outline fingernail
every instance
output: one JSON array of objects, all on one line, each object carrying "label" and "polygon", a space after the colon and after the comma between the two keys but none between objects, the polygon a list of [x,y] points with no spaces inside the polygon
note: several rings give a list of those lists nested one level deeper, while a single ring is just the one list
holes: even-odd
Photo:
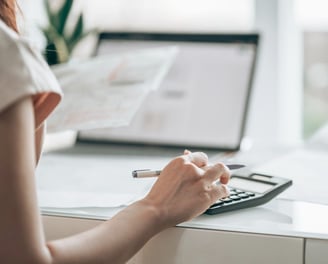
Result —
[{"label": "fingernail", "polygon": [[199,152],[207,159],[208,159],[208,155],[206,153],[202,152]]},{"label": "fingernail", "polygon": [[228,189],[227,186],[223,184],[222,184],[219,186],[225,195],[226,197],[230,195],[229,187]]},{"label": "fingernail", "polygon": [[185,156],[186,155],[190,153],[192,153],[187,149],[185,149],[184,152]]}]

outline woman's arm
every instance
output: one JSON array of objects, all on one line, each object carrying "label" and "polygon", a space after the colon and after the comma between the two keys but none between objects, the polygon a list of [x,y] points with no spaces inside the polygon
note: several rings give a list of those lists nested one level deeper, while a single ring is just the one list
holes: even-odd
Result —
[{"label": "woman's arm", "polygon": [[173,226],[179,223],[190,219],[202,213],[220,197],[227,196],[227,190],[223,185],[219,186],[213,185],[213,181],[221,178],[222,183],[227,183],[230,174],[224,165],[218,164],[206,171],[200,168],[204,166],[207,162],[207,157],[201,153],[191,153],[177,158],[171,161],[162,172],[159,178],[150,192],[145,198],[135,203],[123,210],[111,219],[103,224],[89,231],[83,233],[79,235],[48,243],[52,255],[56,263],[124,263],[129,259],[153,236],[166,228]]},{"label": "woman's arm", "polygon": [[41,219],[37,204],[34,172],[36,152],[35,143],[34,120],[33,106],[31,98],[25,98],[0,113],[0,207],[2,211],[2,217],[0,217],[0,258],[2,263],[80,263],[124,263],[136,253],[150,238],[164,229],[201,214],[217,199],[227,195],[226,189],[222,186],[213,185],[213,181],[220,179],[224,183],[228,182],[229,174],[227,168],[221,164],[216,165],[205,171],[200,168],[207,164],[207,158],[204,154],[187,152],[183,155],[172,160],[164,169],[150,192],[146,197],[123,210],[114,217],[97,227],[83,233],[67,238],[46,243],[43,233]]},{"label": "woman's arm", "polygon": [[0,113],[0,206],[1,210],[0,225],[0,257],[1,263],[50,263],[51,257],[45,245],[45,241],[42,229],[41,220],[37,204],[34,173],[36,161],[35,148],[34,112],[31,98],[27,97],[15,103]]},{"label": "woman's arm", "polygon": [[45,123],[42,123],[41,126],[38,127],[35,132],[35,145],[36,161],[36,165],[38,164],[40,157],[42,153],[42,151],[43,143],[45,135]]}]

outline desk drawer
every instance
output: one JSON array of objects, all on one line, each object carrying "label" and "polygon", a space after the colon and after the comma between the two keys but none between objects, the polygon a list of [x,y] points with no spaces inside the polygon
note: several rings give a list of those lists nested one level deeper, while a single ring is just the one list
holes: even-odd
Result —
[{"label": "desk drawer", "polygon": [[305,264],[327,264],[328,262],[328,242],[327,240],[313,239],[306,239],[305,252]]},{"label": "desk drawer", "polygon": [[171,228],[154,237],[144,248],[138,257],[138,264],[201,264],[212,264],[216,263],[235,264],[239,264],[243,263],[248,264],[303,264],[303,238],[296,238],[264,235],[243,233],[181,228]]},{"label": "desk drawer", "polygon": [[[243,263],[248,264],[303,264],[303,238],[296,238],[277,236],[273,236],[235,232],[216,231],[210,230],[175,227],[164,231],[156,236],[147,243],[144,248],[129,261],[128,264],[211,264],[219,263],[232,264],[239,264]],[[46,236],[47,240],[56,239],[75,234],[89,229],[99,224],[104,221],[98,220],[92,220],[75,218],[43,216]],[[309,264],[316,263],[320,263],[310,261]]]}]

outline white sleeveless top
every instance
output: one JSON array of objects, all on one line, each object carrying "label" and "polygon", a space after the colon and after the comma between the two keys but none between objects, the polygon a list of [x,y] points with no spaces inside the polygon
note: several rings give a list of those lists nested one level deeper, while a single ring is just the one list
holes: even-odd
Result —
[{"label": "white sleeveless top", "polygon": [[62,96],[62,92],[56,79],[48,65],[44,60],[41,54],[34,50],[28,42],[7,26],[4,22],[0,20],[0,112],[18,100],[29,95],[33,97],[35,113],[35,124],[37,128],[43,122],[54,109],[60,101]]}]

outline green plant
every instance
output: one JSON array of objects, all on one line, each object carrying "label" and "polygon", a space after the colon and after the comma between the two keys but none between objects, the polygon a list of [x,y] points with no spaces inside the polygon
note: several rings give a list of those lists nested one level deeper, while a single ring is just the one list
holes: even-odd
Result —
[{"label": "green plant", "polygon": [[69,31],[67,28],[67,22],[71,11],[74,0],[65,0],[58,10],[53,10],[50,5],[51,0],[44,0],[46,12],[48,19],[48,25],[42,29],[47,41],[45,50],[44,55],[49,65],[52,65],[60,63],[66,62],[70,59],[72,52],[78,43],[92,31],[84,32],[84,20],[82,12],[79,14],[73,26]]}]

